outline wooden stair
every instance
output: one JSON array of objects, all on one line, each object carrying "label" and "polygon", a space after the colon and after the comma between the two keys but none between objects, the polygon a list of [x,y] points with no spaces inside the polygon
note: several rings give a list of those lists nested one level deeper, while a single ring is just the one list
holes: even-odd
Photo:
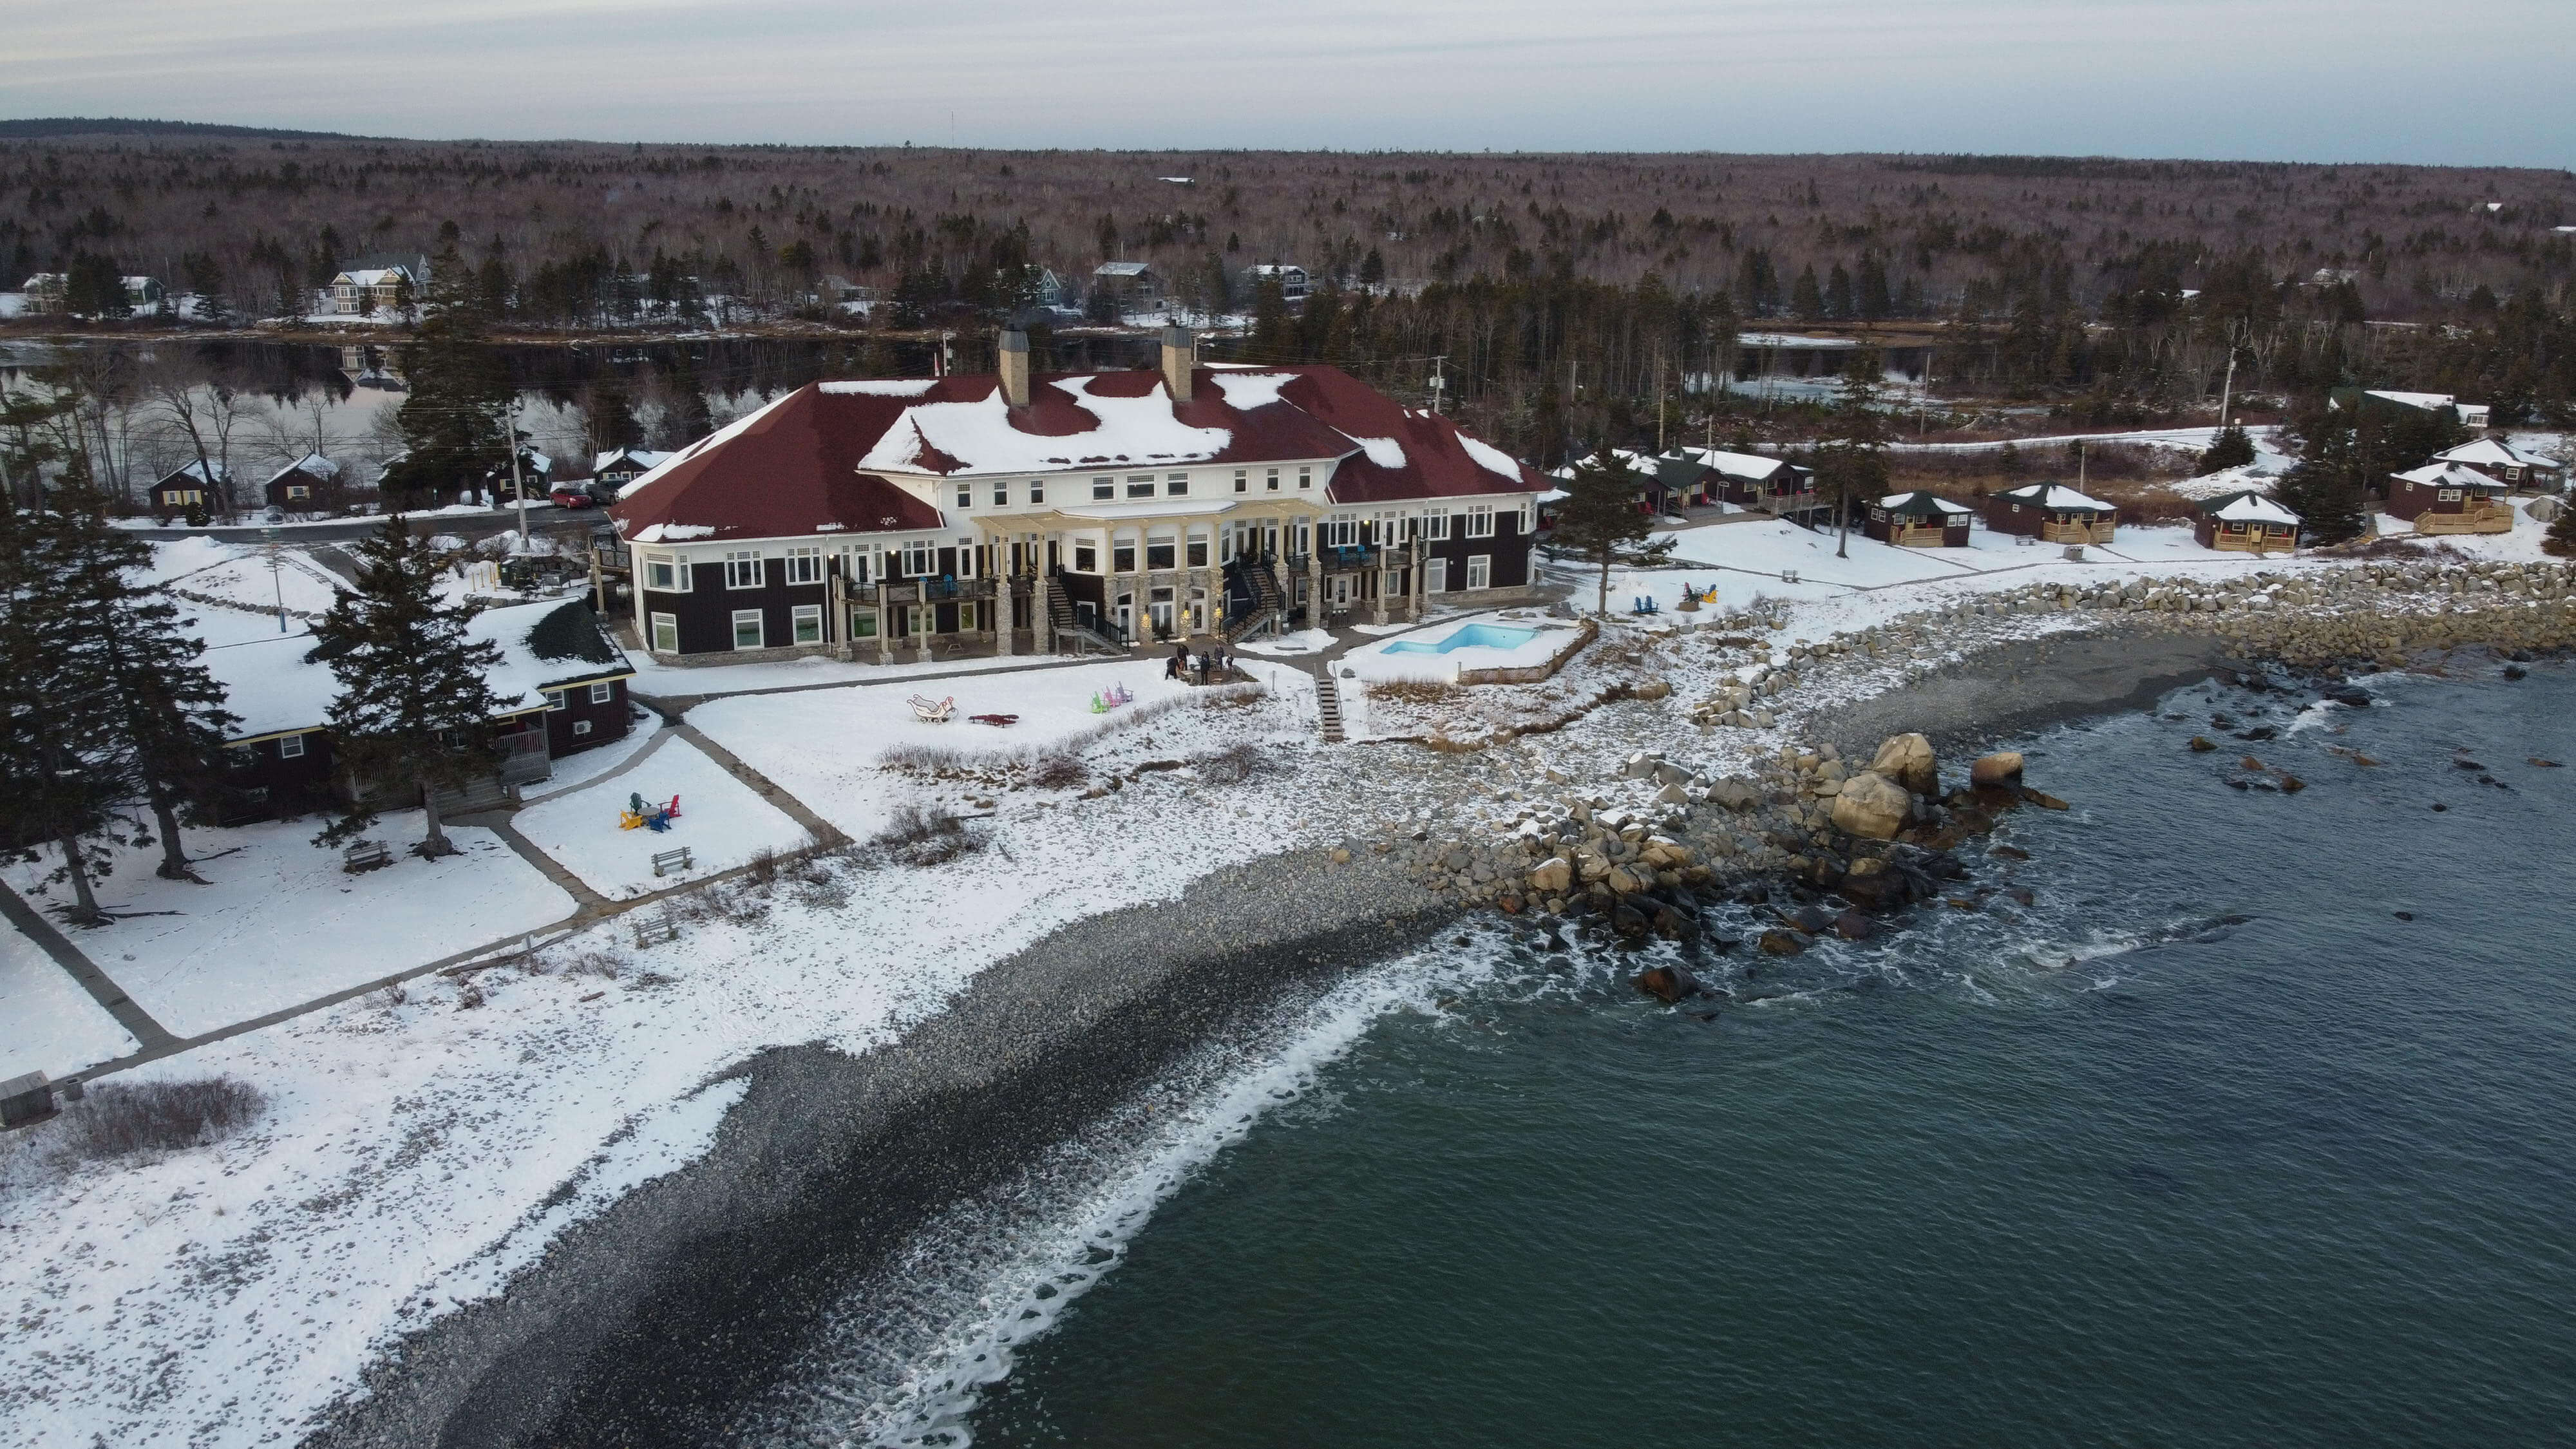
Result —
[{"label": "wooden stair", "polygon": [[1337,743],[1345,741],[1345,735],[1336,681],[1328,674],[1318,680],[1317,697],[1319,729],[1322,740],[1328,743]]}]

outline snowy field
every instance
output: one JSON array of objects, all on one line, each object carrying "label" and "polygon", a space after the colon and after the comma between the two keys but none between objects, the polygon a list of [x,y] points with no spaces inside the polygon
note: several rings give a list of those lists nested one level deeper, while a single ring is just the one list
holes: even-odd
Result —
[{"label": "snowy field", "polygon": [[[786,852],[810,843],[805,830],[686,740],[673,739],[635,769],[617,778],[554,797],[518,813],[511,823],[528,840],[591,887],[611,899],[652,892],[745,863],[762,850]],[[637,793],[649,802],[666,803],[678,795],[682,812],[666,833],[619,828],[619,815]],[[655,877],[650,858],[655,852],[688,847],[694,859],[686,876]]]},{"label": "snowy field", "polygon": [[0,925],[0,1080],[39,1070],[57,1078],[137,1049],[138,1043],[41,947],[13,927]]},{"label": "snowy field", "polygon": [[[421,832],[420,811],[386,814],[369,836],[393,847],[394,864],[355,876],[341,872],[339,852],[311,845],[318,821],[267,822],[233,829],[190,829],[183,836],[208,885],[163,880],[154,873],[158,851],[123,851],[112,877],[96,889],[102,906],[124,916],[109,926],[77,932],[77,943],[161,1024],[180,1036],[198,1035],[571,916],[575,902],[486,829],[448,826],[461,854],[428,862],[404,853]],[[47,864],[11,866],[11,884],[39,908],[62,901],[65,887],[37,888]]]},{"label": "snowy field", "polygon": [[[1192,687],[1164,678],[1162,662],[1138,660],[1007,675],[970,677],[938,686],[890,684],[720,699],[693,708],[688,722],[855,839],[875,834],[914,793],[878,765],[888,750],[914,746],[970,752],[1036,752],[1137,717],[1129,711],[1159,699],[1191,693]],[[955,700],[955,718],[944,725],[916,721],[907,699],[915,693]],[[1091,712],[1091,700],[1116,685],[1131,691],[1136,704],[1101,714]],[[968,720],[976,713],[1018,714],[1018,723],[999,729]]]},{"label": "snowy field", "polygon": [[628,655],[638,671],[629,688],[648,697],[685,698],[840,684],[857,684],[909,678],[929,679],[954,674],[1060,666],[1062,657],[1052,654],[964,658],[921,663],[907,651],[897,651],[895,664],[845,662],[814,655],[785,660],[729,665],[676,666],[657,660],[644,650],[634,650]]}]

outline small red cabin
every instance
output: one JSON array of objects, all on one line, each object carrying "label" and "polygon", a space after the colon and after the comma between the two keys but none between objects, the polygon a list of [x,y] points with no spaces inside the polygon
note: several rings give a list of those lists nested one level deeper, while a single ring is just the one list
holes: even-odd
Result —
[{"label": "small red cabin", "polygon": [[2042,483],[1996,493],[1985,499],[1984,516],[1987,527],[1996,532],[2034,538],[2049,544],[2107,544],[2113,541],[2116,525],[2116,507],[2061,485]]},{"label": "small red cabin", "polygon": [[1917,491],[1882,497],[1870,503],[1864,527],[1866,537],[1901,547],[1968,547],[1972,510],[1928,492]]}]

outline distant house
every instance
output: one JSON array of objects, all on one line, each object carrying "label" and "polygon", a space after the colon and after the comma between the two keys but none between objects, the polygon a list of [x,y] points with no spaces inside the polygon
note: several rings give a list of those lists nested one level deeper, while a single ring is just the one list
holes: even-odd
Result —
[{"label": "distant house", "polygon": [[372,254],[345,261],[329,285],[331,312],[340,315],[362,315],[395,311],[407,304],[417,304],[424,296],[429,270],[426,257],[415,254]]},{"label": "distant house", "polygon": [[2215,550],[2262,553],[2295,551],[2301,518],[2263,493],[2253,490],[2237,490],[2200,501],[2194,537],[2201,546]]},{"label": "distant house", "polygon": [[2402,407],[2432,414],[2446,408],[2452,409],[2461,425],[2472,429],[2482,429],[2489,425],[2490,410],[2489,405],[2463,402],[2449,394],[2373,389],[2339,388],[2329,392],[2329,406],[2337,409],[2376,406]]},{"label": "distant house", "polygon": [[1254,265],[1245,269],[1245,274],[1251,285],[1256,287],[1265,280],[1274,280],[1278,282],[1283,300],[1293,305],[1302,303],[1310,292],[1310,276],[1303,267],[1292,264],[1267,263]]},{"label": "distant house", "polygon": [[209,468],[205,463],[193,461],[163,476],[148,492],[151,511],[158,515],[182,515],[193,509],[219,509],[230,486],[229,474],[220,467]]},{"label": "distant house", "polygon": [[1719,449],[1684,450],[1716,475],[1702,486],[1706,501],[1719,501],[1801,522],[1812,522],[1831,507],[1818,499],[1812,470],[1780,459]]},{"label": "distant house", "polygon": [[630,448],[623,448],[597,454],[593,463],[593,477],[599,491],[612,495],[621,492],[638,478],[672,457],[674,453]]},{"label": "distant house", "polygon": [[127,304],[135,310],[159,309],[166,297],[166,289],[158,279],[147,275],[131,275],[120,278],[125,292]]},{"label": "distant house", "polygon": [[2108,544],[2115,538],[2116,506],[2056,484],[2043,483],[1998,492],[1985,499],[1984,516],[1987,527],[1996,532],[2035,538],[2046,543],[2073,544]]},{"label": "distant house", "polygon": [[1969,547],[1972,510],[1922,490],[1880,497],[1869,505],[1863,531],[1868,538],[1902,547]]},{"label": "distant house", "polygon": [[51,272],[32,274],[26,279],[21,288],[25,298],[25,310],[30,313],[54,313],[64,309],[68,291],[67,274]]},{"label": "distant house", "polygon": [[2510,486],[2460,462],[2437,462],[2390,476],[2385,509],[2391,516],[2412,521],[2418,534],[2509,533],[2513,527],[2513,509],[2505,498]]},{"label": "distant house", "polygon": [[1150,311],[1162,305],[1165,295],[1164,281],[1145,262],[1113,261],[1101,264],[1093,274],[1094,291],[1104,292],[1116,300],[1122,310]]},{"label": "distant house", "polygon": [[[466,625],[469,639],[498,646],[503,660],[485,678],[500,702],[501,754],[493,776],[440,803],[478,807],[506,803],[517,786],[551,777],[551,760],[624,737],[632,726],[626,686],[634,670],[585,602],[548,601],[483,610]],[[402,808],[419,802],[406,788],[369,784],[336,769],[334,743],[325,724],[339,684],[309,633],[209,648],[199,658],[226,690],[226,706],[240,721],[228,743],[235,762],[220,815],[229,822],[310,812],[363,793],[381,808]]]},{"label": "distant house", "polygon": [[[517,458],[517,481],[523,484],[530,502],[545,501],[551,492],[554,463],[550,456],[522,444]],[[490,468],[484,479],[484,495],[496,503],[515,502],[513,470],[507,463]]]},{"label": "distant house", "polygon": [[2563,491],[2566,480],[2566,466],[2553,459],[2525,452],[2499,440],[2481,439],[2434,454],[2432,463],[2453,464],[2474,470],[2493,480],[2520,489],[2553,493]]},{"label": "distant house", "polygon": [[274,474],[262,486],[266,506],[290,512],[309,512],[330,509],[338,503],[342,487],[339,465],[318,452],[310,452]]}]

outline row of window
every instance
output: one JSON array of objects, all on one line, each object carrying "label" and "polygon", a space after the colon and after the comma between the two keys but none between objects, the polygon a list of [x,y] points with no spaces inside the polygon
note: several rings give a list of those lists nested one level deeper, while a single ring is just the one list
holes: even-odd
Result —
[{"label": "row of window", "polygon": [[[1159,474],[1094,475],[1089,486],[1091,501],[1132,500],[1191,496],[1192,475],[1184,471]],[[1010,480],[995,480],[983,486],[991,507],[1013,507],[1015,486],[1023,506],[1040,506],[1046,502],[1046,479],[1032,478],[1016,484]],[[954,485],[954,502],[959,509],[975,508],[979,484],[962,480]],[[1260,491],[1272,493],[1284,492],[1284,467],[1267,467],[1261,470]],[[1239,468],[1232,471],[1232,491],[1238,495],[1254,492],[1254,469]],[[1294,491],[1312,491],[1315,481],[1313,465],[1300,465],[1295,468]]]},{"label": "row of window", "polygon": [[[769,647],[764,610],[748,609],[731,611],[731,647],[735,650],[759,650]],[[791,608],[789,638],[778,643],[782,647],[825,643],[822,605],[802,605]],[[651,647],[655,653],[672,654],[679,652],[679,629],[676,615],[657,612],[648,617]],[[909,632],[915,636],[936,632],[937,605],[907,605],[905,617]],[[854,639],[874,638],[880,630],[875,608],[853,608],[848,636]],[[980,616],[975,601],[955,603],[958,632],[975,632]]]},{"label": "row of window", "polygon": [[[587,685],[588,702],[595,705],[610,703],[613,699],[613,688],[610,683],[600,682]],[[569,708],[569,691],[546,691],[544,695],[548,712],[559,712]]]}]

